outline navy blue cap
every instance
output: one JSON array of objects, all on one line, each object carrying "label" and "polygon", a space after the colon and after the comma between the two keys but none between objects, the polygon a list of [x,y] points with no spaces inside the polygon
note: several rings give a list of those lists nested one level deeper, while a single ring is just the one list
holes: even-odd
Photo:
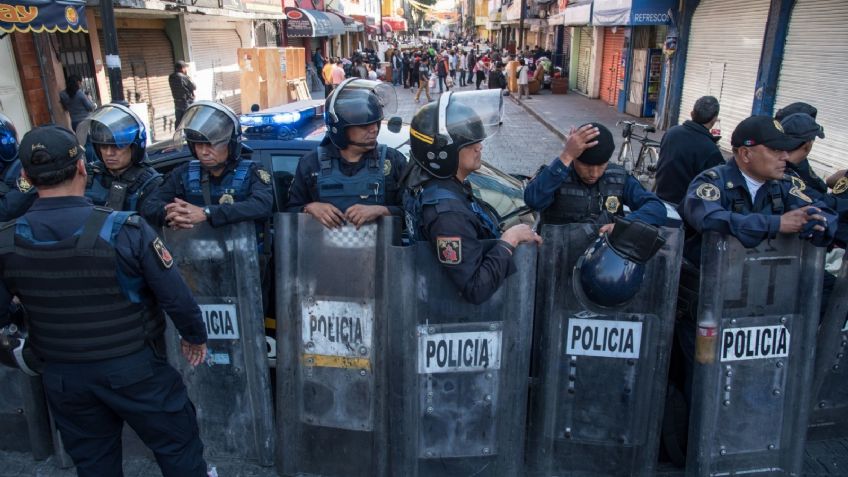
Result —
[{"label": "navy blue cap", "polygon": [[800,139],[806,142],[813,140],[817,137],[821,138],[825,138],[823,127],[816,122],[815,118],[805,113],[795,113],[788,116],[780,122],[783,127],[786,134],[795,138]]},{"label": "navy blue cap", "polygon": [[759,145],[763,145],[773,149],[785,151],[793,151],[802,145],[804,141],[790,136],[785,133],[781,124],[776,120],[768,116],[751,116],[739,123],[733,132],[731,139],[731,145],[734,147],[751,147]]}]

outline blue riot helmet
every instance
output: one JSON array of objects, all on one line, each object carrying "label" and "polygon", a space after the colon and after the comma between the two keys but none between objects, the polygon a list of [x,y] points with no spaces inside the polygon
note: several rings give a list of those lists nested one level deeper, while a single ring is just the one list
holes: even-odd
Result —
[{"label": "blue riot helmet", "polygon": [[639,221],[632,221],[625,219],[616,219],[616,225],[611,233],[602,236],[592,243],[579,259],[573,273],[573,285],[576,296],[590,308],[594,305],[601,308],[613,308],[622,306],[631,300],[641,288],[647,263],[665,243],[665,239],[660,236],[658,228]]},{"label": "blue riot helmet", "polygon": [[453,177],[458,169],[459,157],[459,149],[485,140],[497,131],[502,119],[503,109],[503,97],[498,89],[454,93],[448,92],[441,95],[438,102],[433,102],[424,106],[415,114],[410,125],[410,135],[411,157],[416,163],[434,177],[443,179]]},{"label": "blue riot helmet", "polygon": [[[340,149],[345,149],[351,144],[348,138],[346,129],[350,126],[364,126],[382,121],[386,115],[392,115],[397,110],[397,100],[394,87],[386,83],[356,78],[352,78],[345,81],[333,90],[325,102],[324,120],[327,127],[327,134],[331,142]],[[360,144],[367,147],[371,145]]]},{"label": "blue riot helmet", "polygon": [[201,100],[194,103],[187,109],[174,134],[174,142],[178,145],[185,141],[196,158],[194,143],[208,143],[215,146],[228,142],[229,160],[237,160],[242,152],[242,138],[241,127],[238,117],[229,107],[213,101]]},{"label": "blue riot helmet", "polygon": [[[147,142],[147,134],[145,126],[141,119],[127,106],[117,103],[110,103],[99,107],[77,126],[76,135],[81,144],[98,146],[99,145],[111,145],[121,148],[132,146],[132,163],[138,163],[144,159]],[[98,159],[102,160],[98,147],[94,147],[94,151]]]},{"label": "blue riot helmet", "polygon": [[17,159],[18,147],[19,147],[17,133],[15,126],[7,116],[0,114],[0,161],[5,162],[11,162]]}]

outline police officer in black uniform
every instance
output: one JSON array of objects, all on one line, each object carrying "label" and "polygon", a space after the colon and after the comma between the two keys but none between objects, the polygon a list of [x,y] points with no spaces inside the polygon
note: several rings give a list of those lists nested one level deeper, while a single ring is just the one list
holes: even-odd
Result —
[{"label": "police officer in black uniform", "polygon": [[[411,153],[414,163],[405,174],[404,183],[408,190],[404,202],[408,229],[416,240],[428,241],[434,245],[437,257],[464,298],[474,304],[483,303],[493,295],[507,277],[515,271],[512,255],[515,247],[524,242],[541,243],[541,239],[529,226],[522,224],[511,227],[502,234],[496,221],[485,205],[474,198],[467,176],[481,167],[482,141],[501,123],[502,99],[499,90],[483,90],[457,93],[446,92],[438,100],[422,107],[413,118],[410,128]],[[494,246],[486,249],[481,241],[488,239],[499,239]]]},{"label": "police officer in black uniform", "polygon": [[37,196],[35,190],[29,182],[21,177],[21,165],[18,159],[18,141],[16,129],[10,119],[4,115],[0,113],[0,179],[0,222],[11,220],[23,214],[31,205]]},{"label": "police officer in black uniform", "polygon": [[28,311],[29,344],[35,355],[43,361],[43,379],[48,402],[66,450],[75,462],[79,476],[121,476],[121,430],[126,421],[155,453],[164,476],[205,476],[207,471],[193,406],[179,375],[165,360],[163,336],[166,312],[180,333],[182,354],[194,366],[204,361],[207,333],[198,306],[174,265],[172,257],[154,231],[136,214],[95,207],[85,198],[86,172],[83,149],[73,132],[53,125],[30,130],[22,139],[21,160],[26,178],[37,188],[39,197],[25,215],[0,227],[0,325],[8,324],[7,304],[16,296]]},{"label": "police officer in black uniform", "polygon": [[562,153],[548,167],[543,167],[526,188],[524,198],[528,206],[541,212],[542,224],[601,223],[600,233],[611,232],[614,226],[612,216],[624,216],[624,205],[628,206],[631,211],[627,218],[656,226],[664,225],[666,217],[665,205],[653,194],[645,190],[637,180],[631,176],[619,165],[608,163],[615,147],[611,132],[604,126],[598,123],[588,123],[572,132]]},{"label": "police officer in black uniform", "polygon": [[198,101],[189,106],[174,136],[184,137],[195,159],[173,170],[156,192],[142,204],[141,213],[152,223],[173,228],[191,228],[194,224],[207,221],[214,227],[245,221],[256,221],[258,234],[262,234],[272,213],[273,199],[270,174],[258,164],[242,157],[241,126],[235,113],[226,106],[212,101]]},{"label": "police officer in black uniform", "polygon": [[130,211],[138,211],[144,200],[148,198],[163,181],[163,176],[149,166],[143,164],[146,154],[147,133],[144,124],[131,109],[121,104],[111,103],[98,108],[77,127],[77,136],[79,141],[92,149],[98,160],[88,165],[88,179],[86,195],[95,205],[109,207],[115,210]]},{"label": "police officer in black uniform", "polygon": [[299,163],[291,188],[287,208],[288,212],[306,212],[328,228],[338,227],[348,222],[357,227],[387,215],[402,216],[400,178],[407,161],[400,152],[377,142],[382,120],[396,102],[394,88],[385,83],[359,79],[349,79],[339,85],[326,100],[324,119],[328,130],[317,150],[306,155]]}]

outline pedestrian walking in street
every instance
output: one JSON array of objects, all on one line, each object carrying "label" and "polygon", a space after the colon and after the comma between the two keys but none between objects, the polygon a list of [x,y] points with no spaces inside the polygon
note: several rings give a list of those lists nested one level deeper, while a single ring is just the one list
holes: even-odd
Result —
[{"label": "pedestrian walking in street", "polygon": [[519,66],[516,71],[518,86],[518,99],[521,100],[525,95],[527,99],[530,99],[529,88],[528,71],[529,69],[526,65],[525,59],[523,58],[519,60]]},{"label": "pedestrian walking in street", "polygon": [[488,80],[488,89],[499,89],[504,90],[507,86],[507,81],[503,71],[503,63],[497,62],[493,71],[490,72]]},{"label": "pedestrian walking in street", "polygon": [[457,64],[459,81],[459,85],[462,87],[466,86],[467,82],[466,80],[467,68],[467,54],[463,51],[461,49],[457,56]]},{"label": "pedestrian walking in street", "polygon": [[416,103],[419,102],[422,90],[425,92],[428,102],[432,100],[429,89],[429,80],[431,75],[431,71],[429,66],[429,62],[426,56],[421,59],[421,62],[418,69],[418,81],[419,85],[415,99]]},{"label": "pedestrian walking in street", "polygon": [[331,78],[333,89],[343,82],[345,78],[345,72],[343,66],[343,62],[341,58],[337,58],[336,63],[331,73]]},{"label": "pedestrian walking in street", "polygon": [[325,97],[329,97],[329,93],[330,94],[333,88],[333,84],[332,73],[335,67],[336,61],[331,60],[326,62],[322,69],[321,73],[322,77],[325,87]]},{"label": "pedestrian walking in street", "polygon": [[194,102],[196,86],[188,75],[188,63],[181,60],[175,63],[175,70],[169,77],[169,84],[174,102],[175,110],[175,127],[179,124],[187,108]]},{"label": "pedestrian walking in street", "polygon": [[81,78],[77,75],[70,75],[68,78],[66,89],[60,92],[60,101],[64,109],[70,114],[72,129],[76,130],[77,126],[87,117],[89,113],[95,109],[95,106],[86,93],[81,88],[82,83]]},{"label": "pedestrian walking in street", "polygon": [[467,75],[466,84],[469,85],[473,83],[474,79],[475,69],[478,58],[473,48],[468,54],[466,60],[466,65]]},{"label": "pedestrian walking in street", "polygon": [[179,373],[168,362],[165,355],[165,313],[170,317],[180,336],[180,351],[192,367],[205,362],[207,333],[200,309],[158,234],[138,214],[96,208],[83,196],[86,182],[84,149],[70,130],[52,125],[33,129],[22,139],[20,155],[24,177],[38,189],[38,199],[23,217],[0,233],[5,247],[0,254],[0,326],[9,325],[9,306],[14,296],[27,308],[29,335],[23,353],[30,368],[37,363],[42,375],[48,405],[65,448],[81,477],[117,476],[122,475],[121,436],[125,421],[153,451],[164,477],[206,477],[207,471],[195,411]]},{"label": "pedestrian walking in street", "polygon": [[404,52],[402,58],[402,71],[403,85],[405,89],[409,88],[411,85],[411,80],[410,76],[411,70],[411,60],[409,52]]},{"label": "pedestrian walking in street", "polygon": [[402,80],[403,62],[402,56],[400,50],[396,49],[393,54],[391,59],[392,69],[392,83],[395,87],[401,85]]},{"label": "pedestrian walking in street", "polygon": [[476,76],[476,89],[479,90],[481,85],[486,78],[486,74],[487,66],[482,56],[477,61],[474,67],[474,72]]},{"label": "pedestrian walking in street", "polygon": [[447,78],[450,71],[449,58],[447,54],[445,54],[438,59],[436,67],[436,71],[438,79],[439,93],[443,93],[445,89],[449,90],[450,88],[447,82]]}]

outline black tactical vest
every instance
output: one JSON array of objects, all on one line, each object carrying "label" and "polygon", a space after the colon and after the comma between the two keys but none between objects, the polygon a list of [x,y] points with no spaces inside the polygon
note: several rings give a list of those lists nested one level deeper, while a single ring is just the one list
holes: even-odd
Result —
[{"label": "black tactical vest", "polygon": [[140,350],[150,341],[162,335],[165,323],[163,315],[159,309],[131,302],[123,291],[119,282],[116,252],[112,244],[102,237],[112,237],[113,222],[121,213],[95,207],[80,233],[58,242],[35,243],[15,233],[17,222],[10,222],[0,229],[0,264],[3,282],[12,294],[19,296],[28,313],[28,327],[33,348],[43,360],[61,362],[86,362],[120,357]]},{"label": "black tactical vest", "polygon": [[623,196],[627,173],[622,167],[614,164],[609,164],[604,174],[594,186],[589,186],[580,181],[573,169],[555,194],[553,203],[542,212],[542,223],[555,225],[575,223],[596,223],[604,212],[613,215],[623,216]]}]

